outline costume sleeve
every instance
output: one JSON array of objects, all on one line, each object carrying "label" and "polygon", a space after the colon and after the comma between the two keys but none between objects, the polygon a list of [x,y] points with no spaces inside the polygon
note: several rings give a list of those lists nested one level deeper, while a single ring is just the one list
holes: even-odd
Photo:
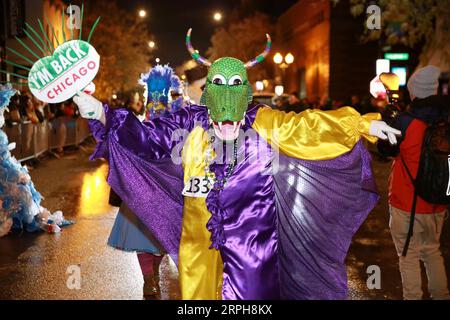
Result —
[{"label": "costume sleeve", "polygon": [[141,123],[134,114],[126,109],[119,109],[113,110],[105,106],[106,118],[106,125],[98,121],[90,121],[90,127],[93,134],[98,143],[95,151],[91,158],[106,158],[109,164],[108,183],[118,195],[149,229],[152,234],[174,261],[178,261],[179,244],[181,235],[183,198],[182,194],[183,184],[183,169],[181,164],[174,162],[171,156],[173,148],[184,143],[183,139],[173,138],[173,134],[177,133],[177,129],[191,131],[198,121],[205,120],[206,112],[203,107],[195,106],[186,107],[167,117],[157,119],[147,123]]},{"label": "costume sleeve", "polygon": [[104,126],[100,121],[94,120],[90,120],[90,128],[93,135],[97,142],[97,146],[92,158],[109,158],[107,143],[112,139],[120,145],[136,155],[147,159],[156,160],[170,157],[173,150],[181,141],[183,130],[191,131],[194,126],[196,121],[201,121],[199,115],[199,107],[186,107],[166,117],[161,117],[151,121],[141,123],[137,117],[130,111],[124,108],[114,110],[105,105],[106,123]]},{"label": "costume sleeve", "polygon": [[361,116],[357,111],[350,107],[344,107],[337,110],[328,111],[314,110],[307,110],[298,114],[293,112],[288,113],[266,107],[258,110],[253,127],[266,141],[286,155],[295,158],[307,160],[323,160],[332,159],[350,151],[362,136],[373,143],[377,141],[376,137],[369,136],[370,121],[382,118],[378,113],[372,113]]}]

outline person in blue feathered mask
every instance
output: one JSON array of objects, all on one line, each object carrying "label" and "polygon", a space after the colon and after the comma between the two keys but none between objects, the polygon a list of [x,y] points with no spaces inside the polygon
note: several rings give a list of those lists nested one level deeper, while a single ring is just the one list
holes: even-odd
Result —
[{"label": "person in blue feathered mask", "polygon": [[172,68],[167,65],[156,65],[155,67],[151,68],[149,72],[141,75],[139,83],[145,87],[145,94],[146,120],[151,120],[161,116],[165,116],[176,111],[183,106],[181,102],[180,104],[177,98],[176,103],[171,101],[171,92],[179,92],[181,85],[180,79],[175,74]]}]

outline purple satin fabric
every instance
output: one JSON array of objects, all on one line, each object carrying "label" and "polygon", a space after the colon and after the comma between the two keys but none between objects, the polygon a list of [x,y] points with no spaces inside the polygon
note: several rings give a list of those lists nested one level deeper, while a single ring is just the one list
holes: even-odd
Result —
[{"label": "purple satin fabric", "polygon": [[158,160],[164,158],[170,158],[172,153],[173,148],[179,148],[182,144],[182,139],[176,135],[177,130],[188,132],[192,130],[195,126],[199,125],[206,129],[208,128],[207,121],[207,111],[205,107],[192,105],[186,107],[166,117],[162,117],[149,121],[141,123],[133,113],[124,108],[117,109],[113,110],[105,104],[106,124],[104,127],[99,121],[93,120],[90,121],[90,128],[95,138],[99,144],[91,158],[104,158],[108,159],[108,143],[103,143],[105,139],[113,140],[136,155],[146,160]]},{"label": "purple satin fabric", "polygon": [[112,188],[147,227],[176,263],[178,263],[179,244],[181,235],[183,197],[181,193],[183,188],[183,173],[182,166],[174,164],[171,158],[172,149],[182,145],[182,140],[173,138],[176,129],[183,129],[189,131],[197,124],[205,126],[207,112],[204,107],[196,106],[186,107],[166,118],[161,118],[142,124],[128,109],[120,109],[112,110],[105,105],[107,122],[105,127],[98,121],[90,121],[90,127],[93,134],[98,143],[95,151],[91,158],[106,158],[109,163],[109,169],[108,182]]},{"label": "purple satin fabric", "polygon": [[[234,170],[233,174],[223,190],[212,190],[206,200],[207,207],[212,216],[207,225],[212,235],[212,245],[219,249],[224,263],[222,296],[223,300],[233,300],[280,299],[278,267],[275,194],[274,190],[273,177],[270,173],[271,155],[271,148],[256,134],[250,134],[238,150],[238,155],[242,157]],[[209,167],[219,180],[223,177],[226,165],[214,163]],[[247,125],[243,128],[247,132],[251,128]],[[252,116],[250,111],[247,116]]]},{"label": "purple satin fabric", "polygon": [[284,156],[280,156],[280,170],[274,176],[278,218],[281,298],[300,300],[347,299],[348,292],[345,259],[353,236],[379,199],[372,174],[370,155],[361,141],[350,152],[333,160],[321,161],[304,161]]}]

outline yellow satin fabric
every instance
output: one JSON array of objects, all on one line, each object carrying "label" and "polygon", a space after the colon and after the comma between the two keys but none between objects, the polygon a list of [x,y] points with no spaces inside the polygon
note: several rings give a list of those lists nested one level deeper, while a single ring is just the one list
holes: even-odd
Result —
[{"label": "yellow satin fabric", "polygon": [[[184,202],[182,230],[179,253],[179,275],[182,299],[185,300],[221,300],[221,295],[223,272],[223,263],[219,251],[214,249],[208,249],[211,244],[210,238],[211,234],[205,227],[211,215],[206,207],[205,198],[199,198],[185,197]],[[190,177],[197,176],[204,176],[205,159],[205,151],[207,144],[207,134],[202,127],[197,127],[190,134],[182,150],[184,173],[184,182],[186,183]]]},{"label": "yellow satin fabric", "polygon": [[345,153],[350,151],[362,136],[371,142],[376,142],[378,138],[368,135],[371,120],[381,120],[380,113],[372,113],[361,116],[357,111],[350,107],[344,107],[337,110],[328,111],[314,110],[307,110],[298,114],[294,112],[287,113],[279,110],[275,110],[269,107],[265,107],[258,110],[253,127],[264,139],[274,147],[279,149],[282,153],[288,156],[306,160],[326,160],[335,158]]}]

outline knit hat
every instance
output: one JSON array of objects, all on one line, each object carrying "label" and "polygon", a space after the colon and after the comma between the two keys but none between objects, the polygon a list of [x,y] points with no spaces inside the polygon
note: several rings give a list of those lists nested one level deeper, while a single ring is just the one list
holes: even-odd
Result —
[{"label": "knit hat", "polygon": [[413,73],[408,82],[407,85],[410,96],[419,98],[423,99],[433,95],[436,95],[439,84],[439,78],[441,73],[440,69],[431,65],[429,65],[420,69],[419,69]]}]

